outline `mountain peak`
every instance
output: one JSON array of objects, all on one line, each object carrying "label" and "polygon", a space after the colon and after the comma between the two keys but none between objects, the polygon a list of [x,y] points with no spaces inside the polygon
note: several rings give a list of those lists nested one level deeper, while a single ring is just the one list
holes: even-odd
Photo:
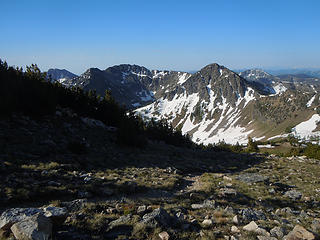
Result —
[{"label": "mountain peak", "polygon": [[50,77],[53,81],[57,81],[61,79],[71,79],[75,77],[77,77],[77,75],[65,69],[52,68],[48,70],[47,73],[48,78]]}]

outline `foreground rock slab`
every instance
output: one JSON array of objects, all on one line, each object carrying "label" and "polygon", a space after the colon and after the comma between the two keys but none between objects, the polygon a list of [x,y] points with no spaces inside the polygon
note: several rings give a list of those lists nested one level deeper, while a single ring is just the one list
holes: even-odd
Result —
[{"label": "foreground rock slab", "polygon": [[29,217],[37,214],[42,212],[43,211],[37,208],[11,208],[13,209],[8,209],[2,213],[2,214],[0,217],[0,229],[6,230],[10,228],[14,223],[24,220],[27,217]]},{"label": "foreground rock slab", "polygon": [[16,223],[12,225],[11,230],[17,240],[47,240],[51,238],[52,232],[52,224],[50,220],[42,214],[40,213],[39,213],[33,216],[29,217],[28,217],[24,220]]},{"label": "foreground rock slab", "polygon": [[316,237],[312,233],[308,231],[303,227],[299,225],[296,225],[292,231],[282,239],[287,240],[314,240],[315,238]]}]

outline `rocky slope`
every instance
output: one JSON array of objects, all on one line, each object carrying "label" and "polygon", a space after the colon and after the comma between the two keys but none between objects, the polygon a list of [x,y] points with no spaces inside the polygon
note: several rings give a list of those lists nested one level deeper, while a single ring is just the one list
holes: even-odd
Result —
[{"label": "rocky slope", "polygon": [[49,116],[42,119],[32,119],[26,116],[16,115],[9,119],[0,119],[1,162],[0,167],[0,239],[85,239],[240,239],[319,239],[320,229],[320,207],[319,160],[302,157],[283,157],[210,151],[197,148],[181,148],[157,142],[150,142],[144,149],[124,148],[115,143],[115,129],[108,127],[93,119],[81,118],[68,109],[59,109],[55,116]]},{"label": "rocky slope", "polygon": [[74,85],[83,87],[83,89],[88,90],[94,89],[99,94],[103,96],[106,90],[110,90],[116,101],[130,109],[145,105],[152,102],[167,90],[175,86],[178,82],[182,82],[191,75],[187,73],[170,71],[161,71],[155,70],[151,71],[142,66],[122,64],[124,65],[120,65],[111,67],[103,71],[96,68],[92,68],[88,70],[83,74],[77,78],[72,79],[68,86],[72,86]]}]

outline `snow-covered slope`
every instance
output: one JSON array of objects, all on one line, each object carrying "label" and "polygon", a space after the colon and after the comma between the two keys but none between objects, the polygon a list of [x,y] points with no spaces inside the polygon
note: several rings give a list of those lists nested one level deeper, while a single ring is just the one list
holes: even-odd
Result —
[{"label": "snow-covered slope", "polygon": [[244,109],[248,107],[252,101],[256,99],[260,95],[248,83],[236,74],[224,67],[216,64],[212,64],[207,66],[184,81],[178,86],[167,94],[161,97],[151,104],[136,110],[136,112],[145,118],[154,118],[158,119],[165,118],[169,120],[173,125],[181,130],[183,134],[188,134],[196,143],[211,144],[223,141],[234,144],[238,142],[246,143],[248,135],[254,130],[249,130],[250,123],[251,118],[244,119]]},{"label": "snow-covered slope", "polygon": [[320,137],[320,131],[315,131],[317,127],[317,126],[320,122],[320,115],[318,114],[313,114],[312,117],[305,121],[299,124],[292,129],[295,136],[301,139],[308,139],[316,137]]}]

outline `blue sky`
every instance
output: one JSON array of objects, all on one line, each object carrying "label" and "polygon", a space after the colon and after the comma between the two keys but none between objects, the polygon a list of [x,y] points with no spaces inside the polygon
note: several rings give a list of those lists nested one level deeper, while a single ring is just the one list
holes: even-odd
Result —
[{"label": "blue sky", "polygon": [[197,70],[210,63],[216,62],[232,69],[257,67],[264,68],[320,68],[320,1],[316,0],[297,1],[293,0],[256,0],[252,1],[228,0],[161,1],[123,0],[102,1],[42,0],[36,1],[0,0],[0,58],[7,61],[10,65],[23,66],[37,63],[44,72],[49,68],[65,68],[75,73],[80,74],[90,67],[96,67],[103,69],[116,64],[127,63],[142,65],[152,69],[189,70]]}]

